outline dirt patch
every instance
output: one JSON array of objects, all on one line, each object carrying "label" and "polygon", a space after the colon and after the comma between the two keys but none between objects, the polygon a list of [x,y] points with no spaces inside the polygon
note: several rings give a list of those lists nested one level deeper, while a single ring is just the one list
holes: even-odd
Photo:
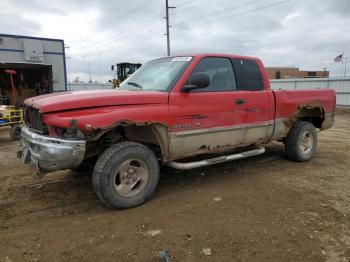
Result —
[{"label": "dirt patch", "polygon": [[267,145],[267,154],[248,159],[190,171],[177,171],[163,167],[160,184],[156,195],[146,204],[129,210],[113,211],[103,206],[93,193],[90,176],[78,177],[71,171],[59,172],[37,179],[31,175],[31,170],[15,157],[19,143],[10,141],[7,129],[0,129],[0,261],[159,261],[159,251],[165,251],[175,261],[350,261],[350,130],[350,112],[343,111],[336,118],[335,128],[319,133],[319,145],[315,157],[309,163],[297,163],[288,161],[284,158],[282,144]]}]

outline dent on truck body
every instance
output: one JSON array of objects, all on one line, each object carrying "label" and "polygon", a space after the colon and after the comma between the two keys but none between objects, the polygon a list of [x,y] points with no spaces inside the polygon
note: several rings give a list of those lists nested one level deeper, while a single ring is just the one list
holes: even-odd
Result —
[{"label": "dent on truck body", "polygon": [[233,145],[241,143],[241,137],[242,129],[237,129],[225,130],[219,129],[215,129],[201,130],[201,133],[195,132],[181,132],[175,133],[170,135],[171,152],[170,153],[172,160],[178,159],[184,157],[188,157],[200,154],[211,153],[222,151],[233,147]]},{"label": "dent on truck body", "polygon": [[311,122],[318,128],[322,130],[329,128],[333,125],[334,121],[334,112],[329,113],[325,113],[324,106],[320,100],[314,100],[314,101],[297,106],[297,108],[289,117],[275,120],[275,127],[274,134],[272,139],[280,139],[286,137],[294,123],[299,120],[306,120]]},{"label": "dent on truck body", "polygon": [[112,125],[107,127],[99,128],[94,129],[90,127],[91,128],[86,129],[86,138],[88,143],[92,143],[98,141],[103,137],[106,139],[111,140],[110,143],[117,142],[124,139],[125,140],[136,141],[147,144],[159,146],[162,156],[162,160],[167,160],[169,156],[168,128],[166,124],[162,123],[154,122],[136,122],[127,119],[123,119],[118,121]]}]

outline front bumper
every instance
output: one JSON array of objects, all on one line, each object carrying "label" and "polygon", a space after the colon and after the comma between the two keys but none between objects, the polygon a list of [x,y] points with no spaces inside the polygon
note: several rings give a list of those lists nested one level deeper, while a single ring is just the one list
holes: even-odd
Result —
[{"label": "front bumper", "polygon": [[21,155],[22,161],[26,164],[31,164],[36,166],[39,171],[46,172],[75,168],[81,164],[84,158],[86,143],[84,140],[70,140],[54,138],[38,134],[25,127],[21,131],[23,150]]}]

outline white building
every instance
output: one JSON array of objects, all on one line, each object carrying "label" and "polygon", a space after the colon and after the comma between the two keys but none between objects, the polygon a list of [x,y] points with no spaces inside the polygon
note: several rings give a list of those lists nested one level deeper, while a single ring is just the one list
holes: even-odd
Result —
[{"label": "white building", "polygon": [[17,73],[13,76],[19,102],[29,96],[37,95],[42,93],[63,91],[67,90],[67,80],[65,54],[64,41],[59,39],[40,38],[36,37],[0,34],[0,94],[11,97],[8,91],[11,91],[10,76],[5,70],[13,70]]}]

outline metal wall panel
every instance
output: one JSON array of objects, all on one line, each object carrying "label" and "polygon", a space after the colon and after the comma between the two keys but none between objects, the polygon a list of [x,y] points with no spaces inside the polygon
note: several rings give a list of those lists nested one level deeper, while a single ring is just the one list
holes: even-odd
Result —
[{"label": "metal wall panel", "polygon": [[341,78],[330,78],[308,79],[286,79],[270,80],[270,84],[272,89],[280,89],[284,90],[295,89],[310,89],[331,88],[336,91],[337,101],[337,105],[350,106],[350,77]]},{"label": "metal wall panel", "polygon": [[112,84],[103,84],[93,83],[89,84],[79,83],[69,83],[68,86],[68,90],[73,91],[86,90],[90,90],[107,89],[112,89]]},{"label": "metal wall panel", "polygon": [[[0,63],[13,63],[46,64],[52,66],[53,74],[53,91],[66,91],[66,76],[65,53],[63,40],[31,37],[0,34]],[[39,59],[32,60],[31,58],[34,54],[39,56]]]}]

